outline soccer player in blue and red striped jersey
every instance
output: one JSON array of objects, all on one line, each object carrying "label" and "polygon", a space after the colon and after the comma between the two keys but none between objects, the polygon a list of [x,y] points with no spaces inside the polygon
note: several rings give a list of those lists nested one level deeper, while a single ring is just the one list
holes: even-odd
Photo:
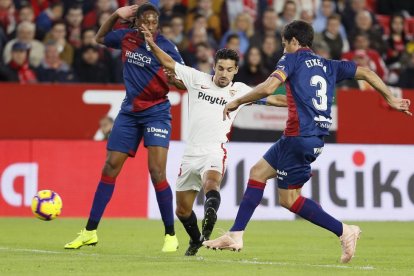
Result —
[{"label": "soccer player in blue and red striped jersey", "polygon": [[[158,22],[159,12],[157,8],[148,2],[139,6],[135,5],[119,8],[101,27],[96,36],[97,42],[112,48],[122,49],[122,60],[124,65],[123,74],[126,91],[126,96],[116,119],[107,144],[107,157],[95,195],[88,222],[85,228],[75,240],[65,245],[65,249],[75,249],[85,245],[94,245],[98,241],[96,230],[106,207],[112,196],[117,176],[120,172],[124,163],[128,157],[134,157],[140,141],[144,138],[144,145],[148,150],[148,163],[151,179],[154,186],[161,215],[165,228],[165,234],[163,252],[175,252],[179,244],[174,232],[173,198],[172,191],[166,179],[166,167],[167,155],[171,131],[171,122],[170,103],[167,97],[169,90],[166,76],[161,65],[152,53],[145,41],[143,34],[136,28],[111,31],[118,19],[133,19],[135,27],[145,25],[154,35],[156,44],[171,56],[176,62],[183,63],[182,59],[176,47],[158,32]],[[181,87],[178,83],[174,83]]]},{"label": "soccer player in blue and red striped jersey", "polygon": [[355,78],[366,81],[380,93],[391,107],[408,115],[412,115],[409,109],[410,103],[409,99],[400,99],[393,96],[388,88],[378,76],[369,69],[356,66],[354,62],[329,60],[314,54],[310,48],[313,40],[313,27],[304,21],[295,21],[285,26],[283,34],[283,41],[285,53],[279,61],[275,70],[266,81],[259,85],[248,94],[227,104],[223,112],[223,119],[243,104],[255,101],[271,94],[282,83],[286,84],[288,108],[289,112],[286,128],[283,135],[250,170],[250,178],[234,224],[228,233],[214,240],[206,241],[202,244],[206,247],[235,250],[240,250],[243,246],[243,233],[255,209],[260,203],[267,180],[277,177],[279,200],[280,204],[292,212],[313,223],[328,230],[340,238],[342,249],[341,262],[346,263],[352,259],[356,248],[356,243],[361,231],[358,226],[344,224],[327,213],[319,204],[308,198],[301,196],[301,188],[311,177],[311,164],[321,153],[324,146],[324,136],[329,135],[329,128],[332,122],[331,115],[331,108],[334,96],[335,83],[345,79]]}]

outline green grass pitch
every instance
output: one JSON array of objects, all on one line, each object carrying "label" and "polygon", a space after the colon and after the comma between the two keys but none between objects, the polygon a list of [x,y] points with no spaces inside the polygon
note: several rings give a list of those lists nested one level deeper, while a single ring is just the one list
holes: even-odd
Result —
[{"label": "green grass pitch", "polygon": [[[251,221],[244,237],[245,246],[241,252],[215,251],[201,248],[197,257],[185,257],[184,253],[187,247],[188,238],[182,226],[176,222],[176,230],[181,246],[176,253],[162,253],[163,232],[161,222],[152,220],[120,219],[103,219],[98,232],[99,242],[96,247],[83,247],[78,250],[64,250],[63,245],[73,239],[85,223],[85,219],[72,219],[62,218],[49,222],[45,222],[32,218],[0,218],[0,275],[137,275],[250,275],[414,275],[414,222],[358,222],[363,232],[358,244],[356,256],[350,264],[339,264],[341,250],[339,240],[331,234],[305,221]],[[220,229],[228,229],[231,221],[218,221],[212,237],[217,237],[220,233]]]}]

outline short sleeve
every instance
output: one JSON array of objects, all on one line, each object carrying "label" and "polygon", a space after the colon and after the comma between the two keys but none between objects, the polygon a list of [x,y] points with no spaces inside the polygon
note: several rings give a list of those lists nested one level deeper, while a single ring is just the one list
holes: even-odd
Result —
[{"label": "short sleeve", "polygon": [[176,62],[175,65],[175,74],[183,81],[184,85],[188,88],[192,86],[195,82],[196,76],[197,71],[194,69],[184,65],[178,62]]},{"label": "short sleeve", "polygon": [[338,61],[332,60],[332,67],[335,68],[336,72],[336,82],[339,82],[346,79],[352,79],[355,77],[357,66],[353,61]]},{"label": "short sleeve", "polygon": [[291,54],[284,54],[280,59],[277,64],[275,70],[270,76],[270,77],[274,77],[278,78],[281,82],[285,82],[289,75],[293,72],[295,63],[295,55]]},{"label": "short sleeve", "polygon": [[122,41],[123,37],[129,32],[132,30],[126,29],[119,29],[121,30],[112,31],[107,34],[104,38],[104,45],[111,48],[117,49],[121,49]]}]

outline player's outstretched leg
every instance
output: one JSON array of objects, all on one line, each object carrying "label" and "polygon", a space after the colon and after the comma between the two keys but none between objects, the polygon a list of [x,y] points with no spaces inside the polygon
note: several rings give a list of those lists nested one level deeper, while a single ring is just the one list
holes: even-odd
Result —
[{"label": "player's outstretched leg", "polygon": [[[320,205],[312,200],[299,195],[294,203],[290,207],[290,211],[313,223],[330,231],[339,237],[341,242],[342,247],[342,251],[341,262],[346,263],[350,261],[354,255],[356,247],[356,243],[360,236],[361,231],[358,226],[342,224],[342,223],[324,211]],[[284,207],[288,208],[289,207],[282,202],[286,202],[282,198],[280,201]],[[286,190],[282,191],[279,188],[279,195],[287,192]]]},{"label": "player's outstretched leg", "polygon": [[227,249],[236,251],[240,251],[243,247],[243,241],[242,239],[243,233],[256,208],[259,204],[263,196],[264,189],[266,184],[262,182],[256,181],[252,179],[249,179],[248,184],[238,211],[234,224],[228,233],[214,240],[204,241],[202,244],[208,248],[219,249]]},{"label": "player's outstretched leg", "polygon": [[206,193],[206,200],[204,206],[204,218],[202,221],[202,241],[205,240],[209,240],[214,227],[217,220],[217,212],[220,205],[221,200],[220,193],[215,190],[211,190]]},{"label": "player's outstretched leg", "polygon": [[115,182],[115,178],[107,176],[102,175],[101,180],[98,185],[93,202],[89,218],[85,229],[82,229],[78,237],[74,240],[68,243],[63,247],[66,249],[78,249],[85,245],[96,245],[98,241],[97,232],[96,230],[101,219],[105,209],[112,196],[114,190]]}]

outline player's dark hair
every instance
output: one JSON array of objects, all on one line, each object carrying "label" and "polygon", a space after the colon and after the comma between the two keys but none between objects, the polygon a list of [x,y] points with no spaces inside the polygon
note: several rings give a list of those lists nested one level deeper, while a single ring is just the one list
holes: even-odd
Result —
[{"label": "player's dark hair", "polygon": [[225,48],[221,48],[223,49],[218,50],[215,55],[215,64],[221,59],[228,59],[233,60],[235,61],[235,65],[238,66],[239,60],[239,56],[237,52],[231,49]]},{"label": "player's dark hair", "polygon": [[152,4],[148,2],[139,6],[136,13],[136,18],[140,18],[143,14],[144,12],[149,11],[154,11],[159,17],[160,13],[157,7]]},{"label": "player's dark hair", "polygon": [[290,42],[293,38],[294,37],[298,40],[299,44],[300,45],[304,47],[311,47],[314,37],[314,31],[311,25],[308,23],[304,21],[300,20],[296,20],[286,25],[283,31],[283,36],[286,41]]}]

